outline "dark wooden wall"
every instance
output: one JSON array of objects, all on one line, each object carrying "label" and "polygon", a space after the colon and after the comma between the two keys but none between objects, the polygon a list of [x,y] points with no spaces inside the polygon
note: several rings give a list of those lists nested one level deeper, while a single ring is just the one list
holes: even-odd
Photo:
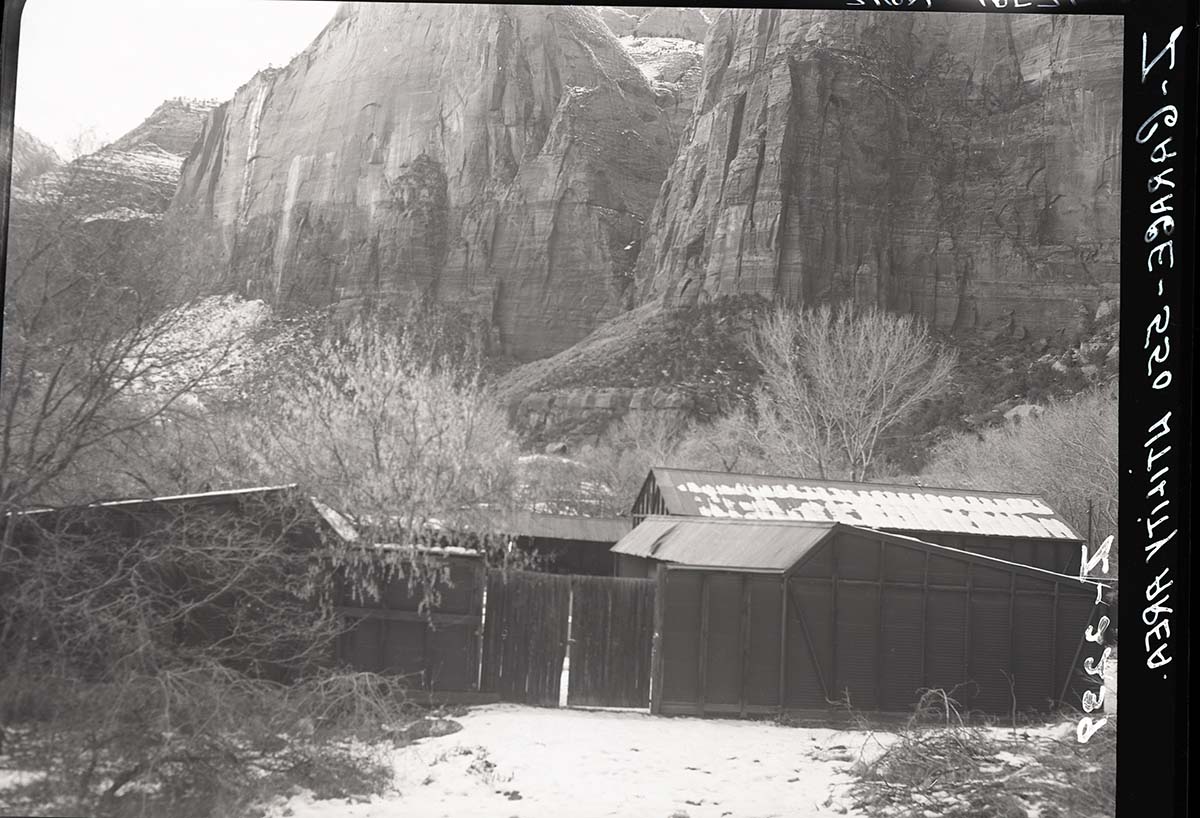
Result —
[{"label": "dark wooden wall", "polygon": [[393,579],[385,584],[379,599],[354,599],[343,588],[340,593],[338,611],[350,621],[349,630],[338,639],[339,662],[360,670],[405,676],[412,688],[445,691],[473,691],[478,689],[478,677],[484,572],[482,559],[453,556],[446,558],[449,570],[449,582],[438,586],[439,602],[435,609],[423,612],[419,610],[423,591],[419,588],[410,588],[405,578]]},{"label": "dark wooden wall", "polygon": [[519,537],[516,542],[519,549],[538,558],[540,569],[550,573],[592,576],[614,576],[614,555],[609,551],[616,542],[603,542],[527,537]]},{"label": "dark wooden wall", "polygon": [[1093,688],[1082,675],[1084,657],[1100,655],[1100,646],[1082,641],[1086,626],[1101,613],[1093,589],[1066,578],[1058,580],[922,548],[845,533],[823,546],[792,576],[673,569],[665,570],[661,582],[660,712],[668,713],[754,713],[776,709],[823,710],[848,697],[851,707],[867,711],[906,712],[917,702],[921,689],[943,688],[967,708],[1000,715],[1016,711],[1047,710],[1061,701],[1078,706],[1082,690]]},{"label": "dark wooden wall", "polygon": [[894,532],[933,543],[1073,576],[1078,574],[1080,563],[1080,543],[1076,541],[964,535],[939,532]]}]

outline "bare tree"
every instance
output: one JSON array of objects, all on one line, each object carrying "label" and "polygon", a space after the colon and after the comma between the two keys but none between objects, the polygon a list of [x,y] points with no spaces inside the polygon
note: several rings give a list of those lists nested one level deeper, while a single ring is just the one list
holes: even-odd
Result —
[{"label": "bare tree", "polygon": [[328,669],[334,639],[345,627],[336,614],[326,551],[313,524],[313,509],[302,496],[265,492],[238,501],[238,506],[126,504],[70,508],[15,515],[9,561],[0,577],[0,722],[23,721],[22,755],[43,773],[41,803],[57,801],[69,812],[112,815],[135,783],[157,794],[147,814],[170,810],[172,800],[207,799],[217,815],[226,800],[235,814],[275,783],[286,786],[329,764],[346,776],[365,763],[329,743],[312,741],[314,731],[350,730],[357,739],[377,738],[404,702],[386,683]]},{"label": "bare tree", "polygon": [[256,456],[263,474],[278,479],[299,480],[318,496],[360,518],[364,534],[375,541],[409,544],[420,540],[430,523],[469,518],[482,508],[504,502],[514,485],[517,449],[503,415],[490,401],[477,369],[465,364],[420,356],[410,334],[393,335],[377,331],[368,323],[356,322],[339,337],[326,338],[317,349],[315,366],[284,383],[255,406],[246,446]]},{"label": "bare tree", "polygon": [[956,354],[941,348],[915,318],[844,304],[835,310],[827,306],[799,313],[780,308],[757,329],[752,349],[764,373],[756,403],[760,440],[763,450],[792,464],[790,470],[824,479],[842,476],[861,481],[872,472],[881,436],[906,418],[924,401],[937,396],[947,387],[956,364]]},{"label": "bare tree", "polygon": [[1093,540],[1097,544],[1110,534],[1118,534],[1118,405],[1116,388],[1107,386],[1069,401],[1048,405],[1040,415],[976,434],[956,435],[936,446],[922,477],[936,484],[1006,490],[1040,494],[1081,533],[1088,531],[1090,503]]},{"label": "bare tree", "polygon": [[187,310],[169,310],[160,267],[163,254],[152,239],[157,230],[152,219],[96,219],[92,211],[99,205],[88,198],[82,161],[57,172],[26,200],[15,202],[6,253],[2,363],[0,367],[0,513],[36,504],[76,502],[121,489],[125,480],[117,478],[127,438],[194,407],[190,399],[200,392],[225,365],[234,334],[198,337],[186,332]]},{"label": "bare tree", "polygon": [[682,417],[665,411],[635,411],[628,414],[619,422],[610,427],[596,443],[579,451],[578,459],[585,464],[588,481],[607,490],[601,497],[604,512],[613,515],[627,515],[650,467],[676,465],[678,448],[687,430],[686,420]]},{"label": "bare tree", "polygon": [[674,458],[681,466],[728,472],[754,472],[770,470],[770,453],[764,451],[762,445],[763,436],[759,429],[756,416],[746,407],[739,405],[730,412],[708,423],[695,425],[688,430]]}]

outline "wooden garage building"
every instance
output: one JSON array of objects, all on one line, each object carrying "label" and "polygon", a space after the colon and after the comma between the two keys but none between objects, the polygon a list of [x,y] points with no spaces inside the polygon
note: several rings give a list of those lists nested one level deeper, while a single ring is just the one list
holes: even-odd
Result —
[{"label": "wooden garage building", "polygon": [[1083,690],[1097,688],[1083,672],[1085,657],[1098,657],[1100,647],[1083,639],[1086,627],[1103,612],[1094,582],[904,536],[835,522],[729,520],[648,516],[613,549],[619,555],[637,557],[653,565],[657,583],[652,712],[667,714],[749,714],[788,711],[828,711],[848,696],[852,708],[876,712],[909,712],[924,689],[944,689],[969,709],[998,714],[1051,708],[1061,702],[1078,705]]},{"label": "wooden garage building", "polygon": [[[799,478],[664,468],[651,469],[632,508],[632,522],[635,527],[650,514],[712,519],[809,521],[817,523],[836,522],[892,533],[1072,576],[1078,575],[1082,537],[1046,503],[1035,495],[899,485],[812,480]],[[615,570],[619,576],[651,576],[654,569],[646,560],[618,553]]]}]

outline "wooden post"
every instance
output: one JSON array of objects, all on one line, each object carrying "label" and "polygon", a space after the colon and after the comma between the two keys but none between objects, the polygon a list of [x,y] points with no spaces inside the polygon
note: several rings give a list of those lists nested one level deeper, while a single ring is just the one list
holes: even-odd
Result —
[{"label": "wooden post", "polygon": [[964,634],[964,682],[971,682],[972,663],[971,659],[972,653],[972,642],[971,635],[973,592],[973,563],[967,562],[967,566],[965,623]]},{"label": "wooden post", "polygon": [[838,608],[837,603],[838,579],[838,552],[836,548],[836,540],[829,545],[832,551],[831,557],[832,561],[831,586],[831,660],[829,693],[833,695],[839,695],[837,684],[838,680],[837,663],[838,656],[837,643]]},{"label": "wooden post", "polygon": [[663,640],[664,613],[666,590],[666,564],[659,563],[656,570],[656,580],[651,667],[651,690],[650,711],[657,716],[661,711],[664,669],[663,656]]},{"label": "wooden post", "polygon": [[927,549],[924,554],[922,589],[922,607],[920,645],[921,656],[920,669],[922,688],[928,688],[929,683],[928,678],[927,662],[928,646],[928,612],[929,586],[928,579],[930,554]]},{"label": "wooden post", "polygon": [[781,578],[780,633],[779,656],[778,691],[778,705],[781,715],[786,707],[787,634],[788,612],[788,595],[789,577],[785,575]]},{"label": "wooden post", "polygon": [[746,698],[747,676],[749,672],[750,644],[750,636],[751,588],[748,576],[744,572],[741,577],[742,602],[740,620],[740,630],[739,639],[741,650],[740,662],[741,666],[739,689],[739,714],[744,716],[746,712]]},{"label": "wooden post", "polygon": [[1055,581],[1053,587],[1051,621],[1051,635],[1050,690],[1049,696],[1052,707],[1055,703],[1054,696],[1057,689],[1058,665],[1058,620],[1059,598],[1059,583]]},{"label": "wooden post", "polygon": [[706,572],[701,574],[700,613],[700,622],[698,652],[698,673],[697,677],[698,707],[700,715],[704,715],[706,702],[708,645],[709,639],[709,574]]},{"label": "wooden post", "polygon": [[1014,719],[1016,707],[1015,701],[1016,693],[1015,689],[1016,679],[1015,642],[1016,638],[1015,619],[1015,603],[1016,595],[1015,580],[1016,574],[1010,570],[1010,590],[1008,623],[1010,635],[1008,661],[1008,671],[1012,687]]},{"label": "wooden post", "polygon": [[884,710],[883,695],[883,683],[885,659],[884,642],[883,590],[884,576],[885,545],[883,540],[879,540],[878,573],[879,582],[877,592],[877,615],[878,619],[877,632],[877,664],[875,677],[876,708]]}]

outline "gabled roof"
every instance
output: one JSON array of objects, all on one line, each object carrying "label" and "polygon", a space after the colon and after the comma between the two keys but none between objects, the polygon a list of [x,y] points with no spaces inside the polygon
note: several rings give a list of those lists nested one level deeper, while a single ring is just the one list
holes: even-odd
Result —
[{"label": "gabled roof", "polygon": [[654,480],[669,514],[682,516],[758,520],[796,520],[810,522],[837,522],[886,531],[954,533],[1081,542],[1083,538],[1041,498],[1034,495],[932,487],[816,480],[792,477],[740,474],[655,467],[646,480]]},{"label": "gabled roof", "polygon": [[735,572],[760,572],[788,574],[804,562],[817,548],[839,532],[850,532],[867,537],[925,550],[947,557],[1004,569],[1049,580],[1107,587],[1108,583],[1078,577],[896,534],[840,523],[779,520],[746,520],[649,516],[612,548],[612,552],[662,561],[678,568],[723,569]]},{"label": "gabled roof", "polygon": [[611,548],[612,552],[699,567],[760,571],[784,572],[791,568],[810,550],[822,542],[834,531],[836,524],[831,522],[817,523],[782,521],[740,521],[667,517],[649,517]]}]

